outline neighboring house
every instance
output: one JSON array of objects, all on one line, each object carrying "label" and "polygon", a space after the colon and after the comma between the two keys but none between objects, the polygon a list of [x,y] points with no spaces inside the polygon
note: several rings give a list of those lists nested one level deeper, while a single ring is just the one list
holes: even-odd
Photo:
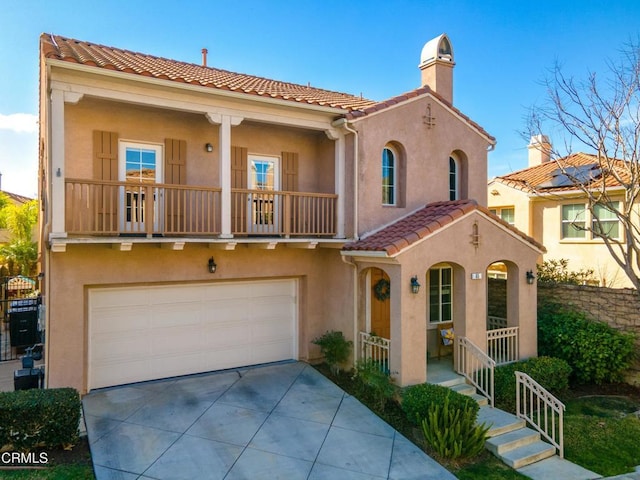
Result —
[{"label": "neighboring house", "polygon": [[[31,198],[20,195],[3,190],[0,190],[8,199],[11,204],[18,206],[24,205],[26,203],[31,201]],[[0,244],[5,244],[11,242],[11,233],[6,229],[0,229]],[[33,240],[37,242],[37,231],[34,227],[34,236]]]},{"label": "neighboring house", "polygon": [[49,387],[71,385],[83,392],[104,386],[288,359],[315,360],[321,353],[311,341],[329,330],[342,330],[361,356],[360,336],[367,340],[372,330],[390,343],[389,369],[402,386],[426,381],[428,357],[438,352],[438,324],[452,320],[457,338],[465,338],[487,351],[487,267],[501,261],[508,269],[508,324],[519,343],[519,357],[536,356],[536,289],[526,282],[525,272],[534,268],[543,247],[486,210],[487,151],[496,143],[491,136],[452,105],[454,57],[449,39],[445,34],[425,44],[421,57],[422,82],[418,89],[380,103],[347,94],[220,70],[206,65],[195,65],[52,35],[41,36],[42,191],[45,252],[43,259],[47,321],[47,379]]},{"label": "neighboring house", "polygon": [[[573,180],[582,178],[586,181],[599,178],[598,159],[593,155],[578,152],[553,162],[550,158],[551,146],[547,137],[542,134],[532,137],[529,147],[529,167],[491,180],[488,185],[488,197],[489,209],[498,216],[544,245],[547,251],[543,260],[568,259],[569,270],[593,269],[595,278],[602,286],[621,287],[632,287],[631,283],[612,257],[603,241],[584,229],[592,225],[593,220],[587,207],[588,203],[586,195],[573,185]],[[603,206],[598,208],[602,227],[615,239],[623,234],[618,219]],[[616,182],[612,176],[608,176],[606,188],[613,203],[624,202],[624,188]]]}]

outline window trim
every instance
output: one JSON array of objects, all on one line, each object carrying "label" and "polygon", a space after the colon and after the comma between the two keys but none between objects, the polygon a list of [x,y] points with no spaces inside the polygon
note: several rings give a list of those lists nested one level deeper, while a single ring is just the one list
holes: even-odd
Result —
[{"label": "window trim", "polygon": [[[560,205],[560,242],[565,243],[580,243],[603,242],[604,240],[600,237],[594,234],[592,230],[595,224],[595,218],[585,202],[580,202],[576,203],[565,203]],[[579,205],[583,208],[584,216],[584,222],[574,222],[570,220],[564,220],[564,216],[563,211],[565,206]],[[575,237],[569,237],[564,235],[564,224],[583,223],[586,230],[582,230],[585,236]],[[620,220],[616,217],[615,219],[607,220],[600,220],[603,224],[615,222],[618,226],[618,237],[611,237],[611,240],[622,241],[622,230],[620,227]],[[617,200],[608,203],[617,206],[614,208],[618,209],[621,202]],[[589,225],[590,229],[587,229],[587,225]]]},{"label": "window trim", "polygon": [[[382,206],[390,206],[394,207],[398,205],[398,162],[399,158],[397,150],[390,145],[385,145],[382,151],[381,160],[381,175],[382,197]],[[392,156],[392,164],[390,168],[392,172],[391,184],[387,186],[385,184],[385,151],[389,151]],[[385,203],[385,187],[391,187],[393,203]],[[386,168],[389,169],[388,165]]]},{"label": "window trim", "polygon": [[[428,324],[433,325],[448,322],[454,321],[454,276],[453,267],[446,265],[432,267],[427,271],[428,278],[429,291],[427,296],[428,312]],[[448,285],[450,289],[450,319],[442,319],[442,288],[443,290],[442,273],[445,270],[449,270],[450,274],[450,283]],[[431,280],[431,271],[438,271],[438,304],[437,308],[438,316],[438,320],[431,320],[432,316],[431,291],[432,287]]]},{"label": "window trim", "polygon": [[[460,199],[460,162],[454,155],[450,155],[449,158],[448,179],[449,201],[455,201]],[[453,174],[454,180],[454,189],[451,188],[451,180]],[[451,197],[453,192],[453,198]]]}]

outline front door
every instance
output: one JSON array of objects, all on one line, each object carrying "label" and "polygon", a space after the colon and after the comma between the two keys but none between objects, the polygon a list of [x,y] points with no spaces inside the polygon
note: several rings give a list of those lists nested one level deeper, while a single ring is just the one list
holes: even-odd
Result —
[{"label": "front door", "polygon": [[[127,185],[120,190],[120,201],[122,216],[120,220],[121,230],[128,233],[146,233],[149,221],[153,223],[153,232],[158,232],[160,228],[160,206],[159,199],[161,192],[155,187],[148,187],[162,182],[162,147],[157,145],[141,144],[126,142],[120,142],[120,157],[119,176],[121,181],[125,181]],[[154,202],[150,207],[147,203],[148,201]]]},{"label": "front door", "polygon": [[387,274],[383,270],[376,268],[372,268],[370,274],[371,303],[370,326],[370,333],[387,339],[391,339],[390,330],[390,280]]},{"label": "front door", "polygon": [[253,191],[248,194],[248,208],[249,214],[247,218],[249,234],[280,234],[280,225],[279,198],[276,192],[280,187],[280,182],[279,157],[255,156],[251,154],[248,158],[248,188]]}]

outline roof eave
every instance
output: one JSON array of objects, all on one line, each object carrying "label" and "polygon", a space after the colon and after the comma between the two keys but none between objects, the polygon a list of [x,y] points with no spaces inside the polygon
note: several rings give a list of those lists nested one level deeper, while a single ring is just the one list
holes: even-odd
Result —
[{"label": "roof eave", "polygon": [[106,77],[119,79],[152,85],[168,87],[183,90],[210,94],[230,98],[282,106],[293,108],[297,108],[335,115],[346,115],[350,110],[345,108],[326,106],[305,102],[298,102],[294,100],[288,100],[268,97],[242,92],[226,90],[204,85],[197,85],[170,80],[144,76],[115,70],[104,69],[99,67],[45,57],[45,64],[50,67],[54,67]]}]

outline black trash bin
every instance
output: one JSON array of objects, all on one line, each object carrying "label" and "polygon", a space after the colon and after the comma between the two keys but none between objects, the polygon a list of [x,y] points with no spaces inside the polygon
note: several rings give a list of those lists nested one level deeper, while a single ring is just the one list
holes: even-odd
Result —
[{"label": "black trash bin", "polygon": [[39,298],[27,298],[12,301],[9,310],[9,318],[11,345],[13,347],[18,347],[36,344],[39,342],[38,323],[38,312]]},{"label": "black trash bin", "polygon": [[25,390],[32,389],[40,387],[40,381],[41,373],[40,369],[33,369],[29,368],[27,369],[19,369],[14,371],[14,390]]}]

